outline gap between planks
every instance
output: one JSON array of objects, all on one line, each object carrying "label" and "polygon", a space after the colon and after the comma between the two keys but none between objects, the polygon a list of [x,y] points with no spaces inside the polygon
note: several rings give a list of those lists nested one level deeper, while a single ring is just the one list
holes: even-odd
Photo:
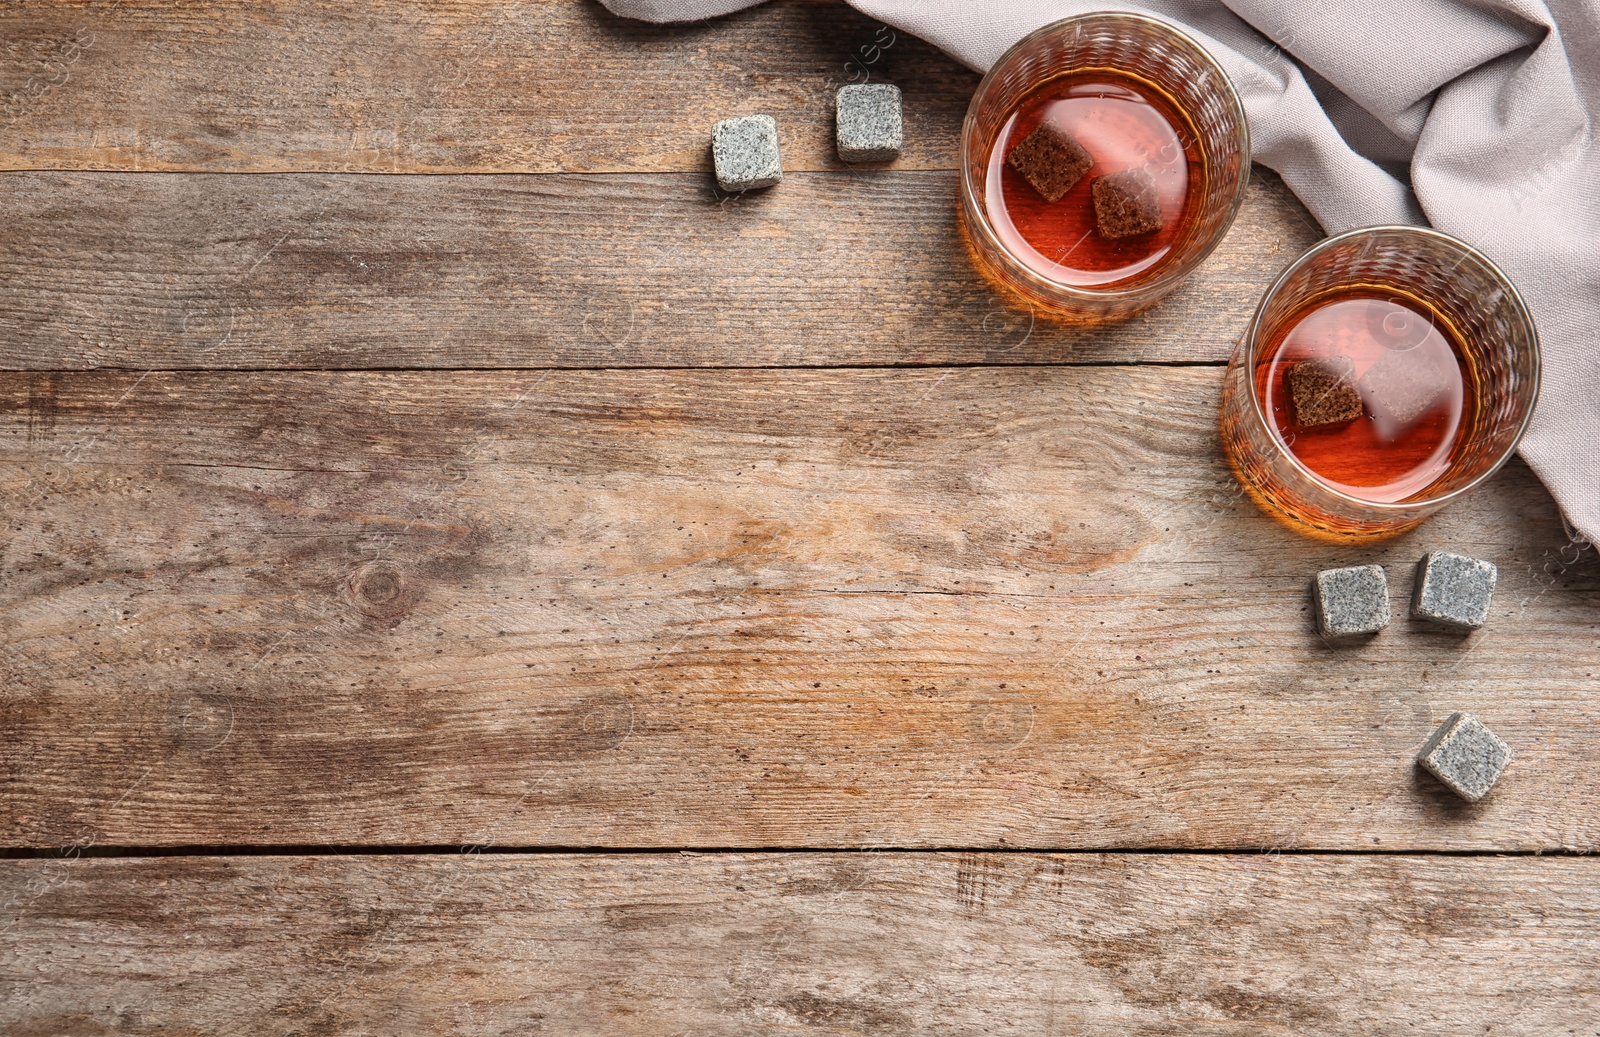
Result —
[{"label": "gap between planks", "polygon": [[230,857],[405,857],[494,855],[509,856],[627,856],[653,857],[686,856],[861,854],[1071,856],[1322,857],[1473,858],[1584,858],[1596,856],[1588,851],[1568,849],[1399,849],[1272,847],[1246,848],[1161,846],[1063,847],[917,846],[695,846],[671,847],[594,845],[574,846],[443,844],[413,845],[343,845],[339,844],[273,845],[195,845],[181,846],[91,846],[79,848],[0,847],[0,860],[50,860]]},{"label": "gap between planks", "polygon": [[352,368],[200,367],[196,368],[104,366],[100,367],[41,369],[0,367],[0,375],[55,376],[79,376],[98,373],[183,376],[211,374],[225,375],[294,373],[303,375],[392,374],[439,376],[486,373],[507,375],[590,372],[594,373],[623,372],[635,373],[804,371],[824,374],[836,371],[865,372],[915,369],[931,371],[985,369],[1024,371],[1031,369],[1162,368],[1226,368],[1227,360],[1097,360],[1042,362],[1021,365],[978,361],[967,363],[914,362],[811,365],[771,364],[645,366],[528,366],[516,367],[464,366],[437,368],[368,366]]}]

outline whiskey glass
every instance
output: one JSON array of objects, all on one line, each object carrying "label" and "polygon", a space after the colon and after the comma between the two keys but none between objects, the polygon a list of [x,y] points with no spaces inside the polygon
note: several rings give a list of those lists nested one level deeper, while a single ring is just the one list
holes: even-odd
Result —
[{"label": "whiskey glass", "polygon": [[[1251,162],[1248,125],[1240,99],[1226,72],[1193,38],[1167,22],[1138,14],[1107,12],[1073,16],[1045,26],[1022,38],[993,65],[978,87],[967,112],[961,132],[960,219],[975,265],[990,279],[1048,313],[1070,319],[1097,321],[1126,317],[1148,308],[1179,285],[1222,240],[1244,199]],[[1167,100],[1189,125],[1175,128],[1200,161],[1199,195],[1186,201],[1183,228],[1165,258],[1145,274],[1101,287],[1067,284],[1040,271],[999,236],[988,212],[988,166],[1001,131],[1021,104],[1054,79],[1101,71],[1134,82]]]},{"label": "whiskey glass", "polygon": [[[1440,231],[1412,226],[1381,226],[1354,230],[1325,239],[1288,266],[1268,288],[1231,357],[1223,382],[1220,410],[1221,441],[1232,468],[1249,495],[1270,514],[1301,532],[1327,539],[1390,536],[1409,529],[1490,478],[1510,458],[1533,417],[1540,385],[1540,350],[1536,324],[1514,285],[1492,261],[1465,243]],[[1257,371],[1282,324],[1319,300],[1351,294],[1384,295],[1409,302],[1451,326],[1465,385],[1464,421],[1443,471],[1432,482],[1402,500],[1378,501],[1331,485],[1299,459],[1265,411]]]}]

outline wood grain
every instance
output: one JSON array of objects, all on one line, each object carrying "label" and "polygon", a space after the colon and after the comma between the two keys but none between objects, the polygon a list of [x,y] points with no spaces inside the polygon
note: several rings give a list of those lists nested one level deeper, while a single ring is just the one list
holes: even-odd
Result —
[{"label": "wood grain", "polygon": [[[388,3],[23,0],[0,11],[0,240],[0,468],[0,847],[61,849],[59,859],[0,859],[0,1031],[7,1034],[622,1033],[1593,1034],[1600,1004],[1596,863],[1582,858],[884,852],[889,847],[1593,851],[1599,845],[1600,563],[1567,541],[1552,503],[1520,464],[1422,529],[1388,544],[1340,548],[1297,539],[1245,502],[1216,452],[1216,368],[1047,366],[1222,361],[1270,277],[1320,233],[1276,177],[1259,172],[1233,234],[1191,283],[1146,317],[1099,330],[1053,325],[994,293],[969,265],[954,223],[956,137],[975,75],[841,5],[784,1],[702,25],[643,27],[580,1]],[[1491,626],[1465,640],[1400,621],[1369,645],[1331,649],[1311,633],[1306,581],[1325,565],[1384,562],[1401,612],[1416,556],[1444,546],[1495,559],[1502,577]],[[1416,746],[1446,713],[1480,713],[1518,752],[1505,781],[1483,804],[1463,806],[1410,766]],[[866,75],[906,90],[907,153],[889,169],[845,170],[832,152],[832,90]],[[776,191],[730,199],[711,183],[706,138],[715,118],[754,111],[778,117],[788,178]],[[463,846],[461,854],[102,857],[140,847]],[[486,847],[860,847],[858,853],[484,854]]]},{"label": "wood grain", "polygon": [[727,1034],[1123,1034],[1228,1037],[1251,1035],[1596,1035],[1600,1006],[1595,950],[1600,924],[1600,860],[1273,856],[1070,856],[885,854],[218,858],[0,862],[0,894],[29,905],[0,936],[0,1026],[12,1036],[395,1033]]},{"label": "wood grain", "polygon": [[[1520,464],[1416,532],[1376,547],[1336,548],[1285,531],[1244,500],[1217,452],[1215,369],[1062,367],[803,371],[34,374],[0,382],[0,487],[9,519],[0,539],[1,845],[460,844],[489,829],[506,846],[947,846],[1594,850],[1599,844],[1600,564],[1566,544],[1554,506]],[[1440,547],[1494,559],[1502,577],[1489,627],[1464,641],[1402,617],[1415,559]],[[1431,728],[1458,708],[1480,714],[1518,753],[1501,787],[1475,809],[1454,801],[1410,762]],[[1317,568],[1370,561],[1389,565],[1399,620],[1369,645],[1332,649],[1314,636],[1306,587]]]},{"label": "wood grain", "polygon": [[960,122],[979,77],[918,39],[891,31],[840,3],[777,3],[706,23],[657,27],[614,17],[593,0],[455,0],[346,4],[314,0],[256,0],[198,5],[177,0],[20,0],[6,5],[0,66],[0,168],[239,172],[301,171],[507,173],[708,170],[710,126],[726,116],[764,112],[777,117],[786,170],[843,169],[835,153],[833,107],[835,89],[849,82],[890,81],[904,91],[906,147],[898,168],[954,168]]},{"label": "wood grain", "polygon": [[10,173],[0,197],[0,366],[14,369],[789,366],[1225,360],[1262,291],[1282,267],[1321,235],[1276,176],[1261,173],[1228,240],[1176,294],[1142,318],[1094,329],[1057,324],[998,294],[972,267],[956,224],[954,173],[798,174],[760,197],[720,198],[701,175],[515,177],[219,176],[47,173]]}]

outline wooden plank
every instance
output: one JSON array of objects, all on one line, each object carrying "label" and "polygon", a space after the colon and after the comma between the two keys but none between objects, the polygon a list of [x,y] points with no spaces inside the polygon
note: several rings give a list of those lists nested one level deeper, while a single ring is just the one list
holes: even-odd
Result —
[{"label": "wooden plank", "polygon": [[833,92],[846,82],[892,81],[904,90],[907,144],[899,168],[955,168],[960,122],[979,77],[918,39],[897,33],[838,3],[778,3],[707,23],[662,28],[618,19],[590,0],[475,0],[351,5],[301,0],[196,5],[179,0],[24,0],[7,4],[0,73],[0,168],[258,172],[304,171],[505,173],[707,170],[711,124],[725,116],[767,111],[778,119],[787,170],[839,169],[833,138]]},{"label": "wooden plank", "polygon": [[12,369],[692,366],[960,364],[1225,359],[1264,288],[1284,264],[1320,236],[1310,219],[1274,175],[1260,175],[1231,236],[1188,284],[1146,316],[1096,329],[1061,325],[1001,296],[972,267],[956,224],[954,173],[798,174],[765,196],[718,200],[698,175],[482,177],[165,176],[59,173],[9,174],[0,198],[0,365]]},{"label": "wooden plank", "polygon": [[12,897],[0,951],[0,1028],[13,1035],[252,1033],[960,1034],[1323,1035],[1595,1034],[1600,1010],[1600,861],[1572,858],[1069,856],[889,853],[679,856],[452,856],[38,860],[0,862],[0,894]]},{"label": "wooden plank", "polygon": [[[503,844],[565,846],[915,846],[1581,849],[1600,847],[1596,680],[1600,670],[1600,564],[1566,544],[1554,506],[1520,464],[1415,533],[1377,546],[1337,547],[1297,538],[1243,500],[1215,444],[1216,369],[1059,367],[803,371],[47,374],[0,379],[0,488],[9,518],[0,541],[1,845],[452,844],[492,827]],[[1331,649],[1312,633],[1306,586],[1317,568],[1372,560],[1389,565],[1397,606],[1409,591],[1412,562],[1437,547],[1494,559],[1502,577],[1490,626],[1465,641],[1401,619],[1369,645]],[[1458,708],[1481,714],[1520,754],[1484,804],[1467,809],[1413,769],[1410,758],[1434,725]]]}]

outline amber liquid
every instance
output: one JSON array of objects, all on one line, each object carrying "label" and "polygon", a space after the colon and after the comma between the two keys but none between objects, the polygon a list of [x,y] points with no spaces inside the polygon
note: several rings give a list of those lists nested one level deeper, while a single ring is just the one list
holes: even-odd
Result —
[{"label": "amber liquid", "polygon": [[[1052,79],[1023,99],[1001,129],[987,161],[985,207],[994,231],[1010,251],[1037,272],[1053,281],[1076,286],[1122,287],[1150,276],[1184,239],[1195,218],[1197,201],[1202,195],[1203,164],[1195,133],[1172,101],[1149,84],[1117,72],[1098,70]],[[1005,160],[1012,149],[1048,118],[1084,146],[1095,163],[1070,191],[1054,202],[1048,202]],[[1155,180],[1164,222],[1160,230],[1116,240],[1098,233],[1091,184],[1099,176],[1134,168],[1144,168]]]},{"label": "amber liquid", "polygon": [[[1305,467],[1335,490],[1372,502],[1395,502],[1418,496],[1447,472],[1473,418],[1474,399],[1460,341],[1453,329],[1424,303],[1399,294],[1357,290],[1313,299],[1267,332],[1255,371],[1255,388],[1272,431]],[[1348,357],[1350,376],[1361,397],[1361,415],[1352,420],[1312,427],[1299,424],[1288,374],[1294,363]]]}]

